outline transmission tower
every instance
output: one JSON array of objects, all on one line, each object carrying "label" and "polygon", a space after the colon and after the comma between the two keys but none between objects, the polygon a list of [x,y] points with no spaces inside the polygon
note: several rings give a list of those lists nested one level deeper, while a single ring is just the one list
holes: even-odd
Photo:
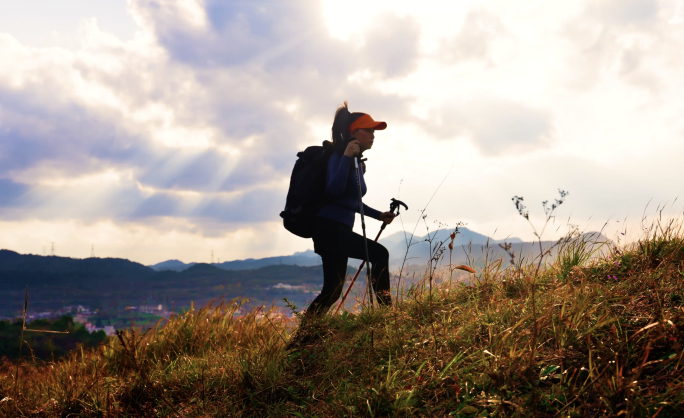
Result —
[{"label": "transmission tower", "polygon": [[55,242],[51,242],[51,256],[54,256],[55,254]]},{"label": "transmission tower", "polygon": [[214,252],[212,249],[211,254],[211,264],[214,264]]},{"label": "transmission tower", "polygon": [[91,258],[94,258],[95,257],[94,244],[91,247]]}]

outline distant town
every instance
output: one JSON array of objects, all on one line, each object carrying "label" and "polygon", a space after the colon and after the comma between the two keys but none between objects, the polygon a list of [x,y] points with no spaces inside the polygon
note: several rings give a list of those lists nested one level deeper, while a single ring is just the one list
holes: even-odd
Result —
[{"label": "distant town", "polygon": [[[92,333],[102,331],[108,336],[114,336],[117,329],[121,329],[136,326],[147,328],[154,325],[161,320],[169,318],[174,312],[165,308],[162,304],[152,305],[126,306],[120,314],[103,313],[97,309],[92,310],[89,306],[79,305],[66,305],[54,311],[46,311],[26,314],[27,323],[37,320],[55,320],[68,315],[73,318],[74,323],[82,324],[88,332]],[[312,290],[310,286],[296,286],[280,283],[273,287],[312,293],[317,294],[318,292]],[[290,317],[291,313],[287,315],[283,309],[277,309],[268,316],[271,317]],[[22,321],[24,316],[15,316],[13,317],[0,317],[0,321]],[[233,315],[240,315],[244,314],[244,309],[237,309]]]},{"label": "distant town", "polygon": [[[103,330],[108,337],[114,335],[117,329],[138,325],[139,326],[152,325],[162,319],[169,318],[172,313],[161,304],[155,305],[126,306],[120,314],[103,313],[97,309],[92,310],[89,306],[79,305],[67,305],[53,311],[45,311],[34,313],[27,313],[26,318],[29,323],[33,321],[41,319],[54,320],[64,316],[71,316],[74,322],[81,324],[91,333]],[[22,320],[23,316],[16,316],[14,317],[0,317],[0,320],[9,320],[11,321]]]}]

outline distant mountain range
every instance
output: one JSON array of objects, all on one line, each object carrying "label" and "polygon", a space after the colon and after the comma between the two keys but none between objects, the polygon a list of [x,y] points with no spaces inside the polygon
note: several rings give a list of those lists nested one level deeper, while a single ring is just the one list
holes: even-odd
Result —
[{"label": "distant mountain range", "polygon": [[[421,273],[425,268],[436,248],[441,242],[445,249],[441,261],[442,265],[448,265],[450,256],[453,264],[466,264],[475,267],[484,265],[486,260],[493,260],[502,259],[510,262],[510,254],[514,255],[516,261],[522,259],[530,260],[539,256],[539,242],[525,242],[516,237],[495,240],[465,228],[460,228],[453,243],[453,251],[449,252],[448,245],[451,241],[450,234],[454,231],[443,229],[431,232],[423,236],[414,236],[407,253],[407,245],[411,237],[410,233],[398,232],[380,240],[390,253],[390,267],[391,271],[397,271],[403,266],[406,273],[412,272]],[[604,242],[608,239],[596,231],[583,234],[588,241],[599,242]],[[557,252],[557,240],[551,241],[542,241],[542,248],[547,249],[551,248],[550,258],[554,258]],[[359,264],[356,260],[350,260],[349,264],[355,267]],[[508,251],[504,248],[506,244],[510,244]]]},{"label": "distant mountain range", "polygon": [[[513,245],[513,250],[520,254],[527,253],[534,245],[530,243],[525,243],[520,239],[514,237],[502,240],[495,240],[466,228],[460,228],[454,243],[453,261],[466,262],[467,256],[476,257],[486,249],[489,244],[490,251],[496,253],[497,257],[509,257],[498,245],[506,242]],[[430,245],[427,241],[428,234],[414,236],[411,242],[410,250],[407,255],[407,243],[411,236],[410,232],[400,231],[382,238],[378,241],[387,248],[390,254],[390,269],[396,269],[400,268],[406,256],[406,266],[424,266],[429,258]],[[320,256],[311,250],[307,250],[303,252],[297,252],[292,255],[252,259],[238,260],[211,264],[216,267],[229,270],[239,270],[254,269],[274,265],[316,266],[322,263]],[[170,270],[175,271],[182,271],[197,263],[184,263],[178,260],[168,260],[148,267],[158,271]],[[454,231],[442,229],[429,233],[434,245],[442,241],[446,247],[450,241],[450,234]],[[349,259],[349,265],[357,267],[361,264],[359,260]]]},{"label": "distant mountain range", "polygon": [[[425,266],[430,258],[431,245],[428,239],[432,241],[432,250],[441,242],[446,248],[451,241],[450,236],[454,230],[440,229],[424,235],[417,235],[412,238],[410,232],[400,231],[379,240],[388,250],[390,254],[390,269],[399,269],[403,263],[406,266]],[[521,239],[514,237],[501,240],[495,240],[466,228],[460,228],[453,243],[454,249],[452,256],[452,262],[465,263],[469,256],[475,259],[487,246],[493,251],[501,250],[498,245],[507,242],[522,248],[526,245]],[[449,251],[445,249],[447,260]],[[410,240],[410,247],[407,253],[407,248]],[[350,266],[359,264],[350,262]],[[503,256],[503,251],[498,255]]]},{"label": "distant mountain range", "polygon": [[[0,312],[0,316],[17,314],[23,308],[24,290],[28,286],[31,312],[54,310],[66,305],[82,304],[98,309],[119,310],[128,305],[147,304],[182,307],[189,306],[191,300],[200,305],[223,295],[226,299],[248,298],[254,303],[276,304],[283,305],[282,298],[286,297],[302,307],[312,299],[322,286],[321,257],[310,250],[287,256],[229,261],[215,264],[187,263],[172,259],[149,267],[126,259],[96,258],[79,259],[51,256],[24,255],[8,250],[0,250]],[[450,255],[453,264],[467,264],[479,269],[487,260],[502,259],[507,262],[510,256],[502,247],[506,241],[517,259],[537,257],[539,253],[538,243],[523,242],[519,239],[493,240],[462,227],[454,242],[453,253],[446,249],[441,258],[443,266],[448,264]],[[432,250],[441,243],[446,247],[450,241],[451,230],[439,230],[427,235],[414,237],[407,253],[407,245],[410,235],[400,231],[379,240],[390,251],[390,269],[395,275],[403,265],[403,275],[416,273],[419,278],[430,258],[431,244],[426,240],[432,240]],[[360,261],[349,259],[350,273],[354,272]],[[555,242],[542,242],[544,248],[550,248]],[[606,239],[596,235],[600,241]]]},{"label": "distant mountain range", "polygon": [[23,306],[25,288],[29,293],[29,312],[53,311],[67,305],[83,304],[99,310],[121,311],[125,306],[150,305],[162,304],[166,308],[174,306],[178,309],[190,306],[191,300],[199,307],[219,297],[229,300],[236,298],[248,298],[251,305],[269,304],[285,305],[281,298],[286,297],[302,307],[308,303],[320,289],[322,282],[322,266],[273,265],[249,270],[226,270],[207,264],[195,264],[182,271],[157,271],[126,259],[104,258],[73,259],[68,257],[25,255],[7,250],[0,250],[0,309],[0,316],[19,315]]},{"label": "distant mountain range", "polygon": [[[311,250],[301,252],[296,252],[292,255],[286,256],[270,257],[259,259],[255,259],[251,258],[243,260],[237,260],[211,264],[216,267],[226,270],[243,270],[256,269],[268,266],[275,265],[313,266],[322,264],[320,256]],[[182,271],[198,263],[192,262],[187,264],[175,259],[148,266],[157,271],[163,271],[167,270],[176,271]]]}]

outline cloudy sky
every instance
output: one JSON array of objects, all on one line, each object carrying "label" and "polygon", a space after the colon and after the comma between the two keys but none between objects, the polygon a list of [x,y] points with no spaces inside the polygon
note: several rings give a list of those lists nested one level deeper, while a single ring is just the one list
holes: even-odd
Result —
[{"label": "cloudy sky", "polygon": [[[653,213],[658,204],[668,204],[664,215],[682,213],[676,198],[684,192],[684,96],[684,3],[672,0],[517,1],[377,1],[59,0],[0,0],[0,248],[41,255],[54,242],[58,256],[88,257],[94,244],[96,256],[123,257],[149,264],[172,258],[188,261],[209,261],[211,250],[222,260],[290,254],[313,247],[311,242],[287,234],[279,220],[296,151],[327,139],[335,108],[346,99],[352,111],[363,111],[388,124],[368,153],[368,205],[386,211],[391,197],[399,197],[411,206],[402,221],[410,230],[442,179],[448,176],[426,211],[428,224],[466,222],[471,229],[501,239],[511,235],[530,240],[532,230],[516,212],[510,197],[523,195],[535,225],[543,221],[541,201],[556,198],[558,188],[570,191],[548,238],[567,232],[567,220],[583,229],[597,229],[609,220],[608,234],[616,234],[626,218],[629,232],[639,231],[642,212]],[[371,221],[368,234],[375,235],[379,224]],[[400,231],[398,221],[386,233]]]}]

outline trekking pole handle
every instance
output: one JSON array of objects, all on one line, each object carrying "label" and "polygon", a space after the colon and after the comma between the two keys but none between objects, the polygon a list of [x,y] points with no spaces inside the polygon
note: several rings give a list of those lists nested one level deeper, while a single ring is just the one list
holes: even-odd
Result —
[{"label": "trekking pole handle", "polygon": [[[391,200],[390,209],[390,213],[392,213],[396,216],[398,216],[399,215],[401,206],[402,206],[407,210],[408,210],[408,206],[403,202],[399,200],[392,198]],[[387,224],[388,223],[384,222],[383,223],[380,230],[382,232],[385,228]]]}]

